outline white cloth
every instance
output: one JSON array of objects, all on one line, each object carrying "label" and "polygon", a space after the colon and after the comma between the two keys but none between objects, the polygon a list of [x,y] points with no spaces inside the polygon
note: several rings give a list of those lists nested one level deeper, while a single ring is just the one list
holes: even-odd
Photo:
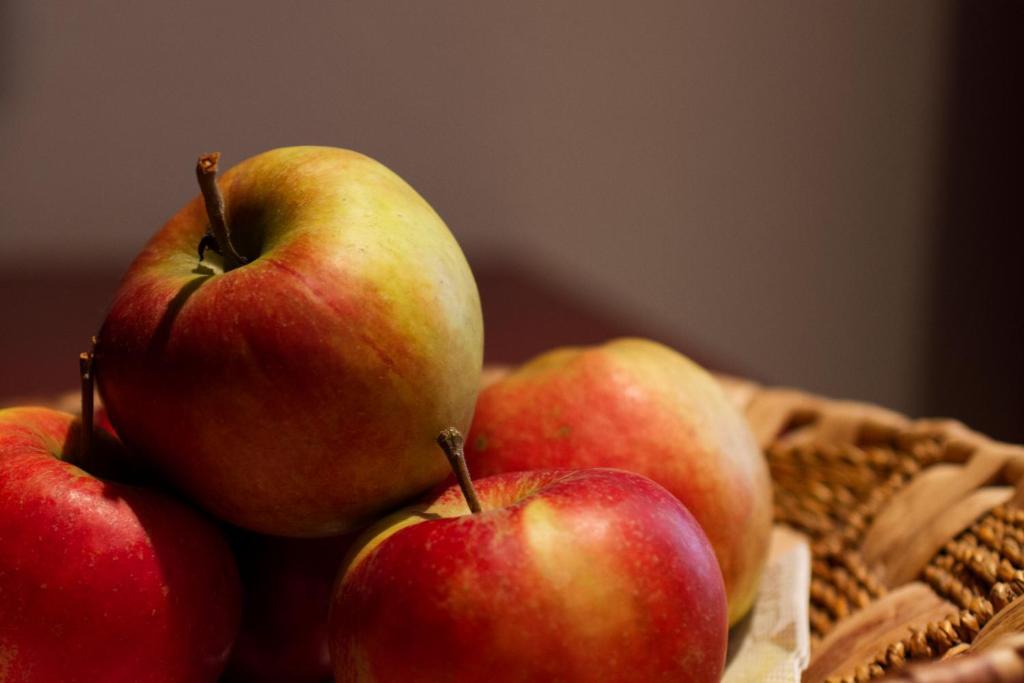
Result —
[{"label": "white cloth", "polygon": [[723,683],[800,683],[801,673],[809,663],[810,643],[808,611],[811,557],[807,542],[801,535],[778,526],[773,532],[770,559],[762,578],[758,596],[747,623],[734,628],[730,639],[741,639],[740,643],[730,643],[730,648],[734,653],[726,667]]}]

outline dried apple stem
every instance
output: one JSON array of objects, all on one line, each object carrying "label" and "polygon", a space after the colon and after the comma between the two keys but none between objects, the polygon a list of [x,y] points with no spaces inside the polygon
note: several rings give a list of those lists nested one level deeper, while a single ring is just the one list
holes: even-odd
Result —
[{"label": "dried apple stem", "polygon": [[[228,271],[246,263],[246,259],[237,252],[231,240],[230,230],[226,220],[225,203],[216,181],[220,152],[212,152],[199,157],[196,168],[196,174],[204,200],[211,231],[210,235],[215,243],[214,249],[224,258],[224,270]],[[199,247],[200,261],[202,258],[207,238],[204,238]]]},{"label": "dried apple stem", "polygon": [[[81,455],[83,459],[88,457],[91,448],[94,425],[94,351],[80,353],[79,359],[81,394],[81,423],[82,427],[81,448]],[[92,343],[95,349],[95,336]]]},{"label": "dried apple stem", "polygon": [[447,428],[441,432],[437,438],[437,442],[444,452],[455,475],[471,512],[474,514],[482,512],[482,508],[471,480],[464,454],[464,439],[461,433],[455,428]]}]

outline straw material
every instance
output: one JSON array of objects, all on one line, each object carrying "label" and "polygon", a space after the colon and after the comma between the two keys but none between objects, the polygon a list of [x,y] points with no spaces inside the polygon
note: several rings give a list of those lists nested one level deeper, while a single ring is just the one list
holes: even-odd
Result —
[{"label": "straw material", "polygon": [[803,681],[857,682],[889,678],[902,681],[1024,683],[1024,495],[1024,448],[994,441],[952,420],[916,420],[869,404],[831,400],[795,390],[767,388],[731,377],[721,379],[727,394],[744,413],[767,458],[773,476],[776,520],[805,534],[811,539],[812,567],[808,614],[813,641],[810,665],[804,673]]}]

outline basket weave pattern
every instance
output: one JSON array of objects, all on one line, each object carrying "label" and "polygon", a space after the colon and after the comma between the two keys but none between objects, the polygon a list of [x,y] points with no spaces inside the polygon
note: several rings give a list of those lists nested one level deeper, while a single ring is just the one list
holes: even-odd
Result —
[{"label": "basket weave pattern", "polygon": [[[857,682],[886,678],[903,681],[986,683],[1024,683],[1024,633],[1024,585],[1024,508],[1017,504],[1024,499],[1014,487],[1024,480],[1024,448],[997,443],[953,421],[914,420],[890,411],[864,404],[829,400],[792,390],[768,389],[740,380],[721,378],[729,396],[743,409],[767,458],[774,484],[776,520],[808,536],[813,557],[809,616],[814,652],[804,681]],[[913,583],[914,595],[926,595],[936,606],[929,612],[901,609],[899,589]],[[867,618],[872,611],[883,616]]]}]

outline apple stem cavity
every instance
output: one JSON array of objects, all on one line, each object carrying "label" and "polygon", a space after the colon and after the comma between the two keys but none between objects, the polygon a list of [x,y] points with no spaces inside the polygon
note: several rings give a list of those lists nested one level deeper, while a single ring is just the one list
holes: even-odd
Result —
[{"label": "apple stem cavity", "polygon": [[197,161],[196,173],[204,201],[211,229],[201,240],[198,246],[199,260],[202,261],[208,247],[223,257],[225,272],[247,263],[247,259],[239,254],[232,243],[229,227],[227,223],[224,198],[216,182],[220,152],[202,154]]},{"label": "apple stem cavity", "polygon": [[483,511],[471,479],[466,462],[464,451],[464,439],[462,434],[456,429],[452,427],[442,431],[437,438],[437,442],[445,454],[454,473],[465,498],[471,513],[476,514]]},{"label": "apple stem cavity", "polygon": [[81,447],[81,454],[83,458],[87,458],[90,452],[94,425],[94,366],[96,337],[92,337],[92,350],[79,354],[79,362],[81,393],[81,424],[82,428]]}]

